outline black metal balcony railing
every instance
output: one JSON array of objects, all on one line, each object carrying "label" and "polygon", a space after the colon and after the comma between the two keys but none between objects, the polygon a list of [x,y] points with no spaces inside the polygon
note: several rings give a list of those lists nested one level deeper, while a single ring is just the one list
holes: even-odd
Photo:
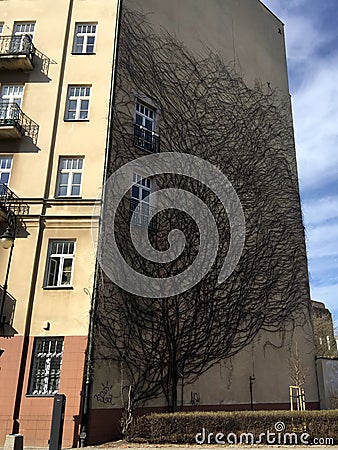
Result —
[{"label": "black metal balcony railing", "polygon": [[15,213],[15,215],[19,216],[24,215],[29,213],[29,205],[27,204],[14,193],[8,186],[4,184],[0,184],[0,209],[5,212],[11,211]]},{"label": "black metal balcony railing", "polygon": [[4,126],[13,126],[17,128],[22,135],[26,135],[30,137],[36,146],[38,136],[39,126],[22,111],[19,106],[15,103],[0,103],[0,128]]},{"label": "black metal balcony railing", "polygon": [[18,36],[12,35],[10,36],[0,36],[0,57],[3,55],[11,55],[18,56],[23,55],[27,56],[30,60],[33,65],[33,60],[35,52],[35,48],[29,35],[22,35]]},{"label": "black metal balcony railing", "polygon": [[[149,229],[155,230],[157,227],[157,218],[153,217],[148,226],[149,215],[151,211],[157,210],[145,202],[141,202],[136,199],[130,198],[130,220],[133,225],[144,227],[149,227]],[[135,212],[138,205],[140,205],[139,211]]]},{"label": "black metal balcony railing", "polygon": [[160,144],[159,136],[155,133],[139,125],[134,124],[134,128],[133,145],[141,149],[154,153],[159,153],[159,142]]}]

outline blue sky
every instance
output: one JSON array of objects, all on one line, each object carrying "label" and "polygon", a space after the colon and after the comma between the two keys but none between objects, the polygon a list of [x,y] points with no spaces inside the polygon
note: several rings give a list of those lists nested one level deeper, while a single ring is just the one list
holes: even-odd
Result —
[{"label": "blue sky", "polygon": [[293,108],[297,156],[303,212],[305,224],[311,291],[312,299],[323,301],[331,311],[338,325],[338,25],[338,15],[337,0],[261,0],[264,4],[284,22],[290,86]]}]

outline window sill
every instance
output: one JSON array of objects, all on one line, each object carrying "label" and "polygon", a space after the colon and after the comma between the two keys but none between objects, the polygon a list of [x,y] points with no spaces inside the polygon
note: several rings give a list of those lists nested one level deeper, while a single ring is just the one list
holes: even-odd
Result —
[{"label": "window sill", "polygon": [[86,53],[80,52],[82,53],[78,52],[80,53],[76,52],[72,52],[71,54],[75,56],[76,54],[76,56],[83,55],[87,56],[92,55],[96,55],[96,53]]},{"label": "window sill", "polygon": [[25,397],[32,398],[54,398],[56,394],[26,394]]},{"label": "window sill", "polygon": [[87,119],[64,119],[64,122],[88,122],[91,120]]},{"label": "window sill", "polygon": [[55,196],[54,199],[67,200],[72,200],[76,199],[74,200],[82,199],[82,196]]},{"label": "window sill", "polygon": [[72,290],[75,288],[72,286],[43,286],[41,287],[45,290]]}]

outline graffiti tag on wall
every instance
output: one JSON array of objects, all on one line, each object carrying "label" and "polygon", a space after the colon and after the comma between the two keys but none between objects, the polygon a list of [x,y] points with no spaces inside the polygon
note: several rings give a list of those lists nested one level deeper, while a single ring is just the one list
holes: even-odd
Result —
[{"label": "graffiti tag on wall", "polygon": [[101,383],[102,387],[101,391],[95,394],[94,395],[94,400],[95,398],[98,402],[108,404],[108,403],[113,405],[111,389],[112,389],[112,385],[108,385],[110,384],[107,382],[104,384],[105,383]]}]

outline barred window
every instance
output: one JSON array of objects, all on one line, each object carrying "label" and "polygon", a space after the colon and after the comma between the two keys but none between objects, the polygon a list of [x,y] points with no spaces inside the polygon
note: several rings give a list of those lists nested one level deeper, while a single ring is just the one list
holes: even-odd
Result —
[{"label": "barred window", "polygon": [[28,395],[53,395],[57,393],[59,387],[61,366],[64,341],[64,337],[54,337],[52,338],[35,338],[34,345],[34,351],[31,366],[31,373]]}]

